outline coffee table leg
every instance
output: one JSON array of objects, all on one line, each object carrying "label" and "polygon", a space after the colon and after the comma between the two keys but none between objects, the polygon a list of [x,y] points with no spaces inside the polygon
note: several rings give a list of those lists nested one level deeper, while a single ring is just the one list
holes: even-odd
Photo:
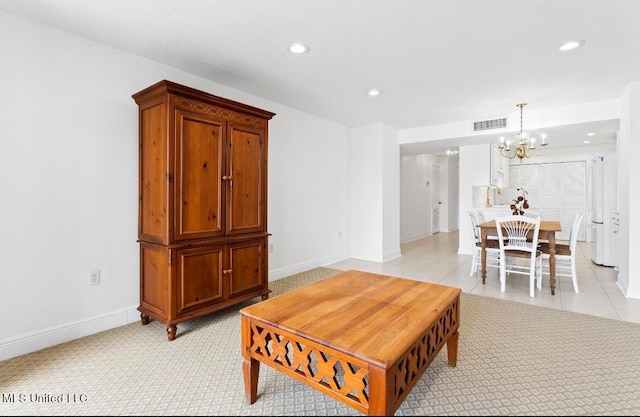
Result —
[{"label": "coffee table leg", "polygon": [[245,394],[246,400],[248,404],[253,404],[257,399],[257,390],[258,380],[259,374],[260,362],[254,359],[250,358],[249,359],[245,358],[243,362],[243,374],[245,390]]},{"label": "coffee table leg", "polygon": [[455,333],[451,335],[451,336],[447,342],[448,364],[453,367],[455,367],[457,363],[457,356],[458,344],[459,334],[457,330]]},{"label": "coffee table leg", "polygon": [[260,362],[250,356],[251,342],[251,320],[247,317],[243,315],[241,321],[241,330],[242,334],[241,347],[243,358],[243,377],[245,389],[245,397],[248,404],[253,404],[257,399],[257,389],[259,374]]},{"label": "coffee table leg", "polygon": [[393,374],[386,369],[370,364],[369,367],[369,382],[370,386],[368,415],[381,416],[392,416],[395,411],[393,402],[394,394]]}]

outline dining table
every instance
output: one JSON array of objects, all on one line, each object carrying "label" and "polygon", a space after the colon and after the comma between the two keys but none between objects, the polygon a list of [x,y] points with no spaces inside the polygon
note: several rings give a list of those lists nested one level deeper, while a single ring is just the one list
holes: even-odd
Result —
[{"label": "dining table", "polygon": [[[538,241],[548,241],[549,270],[551,295],[555,295],[556,280],[555,276],[556,268],[556,261],[555,257],[556,251],[556,232],[562,232],[561,221],[541,220],[539,230]],[[483,285],[485,284],[486,274],[486,252],[488,237],[497,237],[497,229],[495,219],[478,224],[477,226],[481,231],[481,273]]]}]

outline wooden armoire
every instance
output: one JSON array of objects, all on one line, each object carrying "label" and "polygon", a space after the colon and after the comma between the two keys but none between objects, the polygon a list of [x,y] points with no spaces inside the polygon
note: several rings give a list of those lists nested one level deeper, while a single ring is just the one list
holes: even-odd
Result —
[{"label": "wooden armoire", "polygon": [[169,341],[176,338],[177,324],[258,296],[268,299],[267,210],[267,164],[268,122],[276,114],[165,80],[132,95],[139,108],[139,188],[138,237],[140,252],[140,311],[142,324],[148,324],[150,317],[165,324]]}]

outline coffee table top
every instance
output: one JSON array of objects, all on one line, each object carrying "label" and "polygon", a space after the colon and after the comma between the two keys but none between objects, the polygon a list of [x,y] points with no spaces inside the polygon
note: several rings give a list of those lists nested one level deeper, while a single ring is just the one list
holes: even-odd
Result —
[{"label": "coffee table top", "polygon": [[240,313],[324,345],[385,367],[396,361],[406,350],[442,313],[462,293],[459,288],[352,270],[334,276],[241,309]]}]

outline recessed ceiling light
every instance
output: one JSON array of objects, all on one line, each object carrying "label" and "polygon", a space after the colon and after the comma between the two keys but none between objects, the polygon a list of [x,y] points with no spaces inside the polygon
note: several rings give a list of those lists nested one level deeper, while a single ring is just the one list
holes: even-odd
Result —
[{"label": "recessed ceiling light", "polygon": [[381,94],[380,90],[376,89],[372,89],[368,91],[368,95],[371,96],[377,96]]},{"label": "recessed ceiling light", "polygon": [[586,41],[582,40],[574,40],[563,43],[559,48],[560,51],[569,51],[577,48],[584,45]]},{"label": "recessed ceiling light", "polygon": [[289,47],[289,51],[295,54],[303,54],[308,52],[309,51],[309,47],[308,46],[301,43],[294,43]]},{"label": "recessed ceiling light", "polygon": [[593,136],[596,134],[592,132],[591,132],[586,135],[588,136]]},{"label": "recessed ceiling light", "polygon": [[587,144],[591,143],[590,142],[589,140],[586,140],[582,143]]}]

